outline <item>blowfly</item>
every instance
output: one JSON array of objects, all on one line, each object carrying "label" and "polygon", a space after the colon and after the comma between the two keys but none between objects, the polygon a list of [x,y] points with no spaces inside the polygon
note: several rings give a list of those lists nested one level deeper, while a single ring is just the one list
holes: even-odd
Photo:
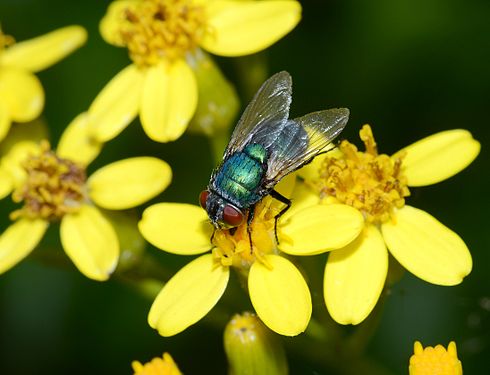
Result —
[{"label": "blowfly", "polygon": [[263,84],[243,113],[233,132],[220,164],[213,172],[206,190],[200,194],[200,205],[205,208],[214,227],[224,229],[238,227],[248,216],[247,223],[250,224],[253,218],[255,205],[264,197],[269,195],[287,205],[278,215],[275,220],[290,207],[291,201],[274,190],[275,185],[285,176],[307,164],[320,153],[328,151],[330,143],[336,138],[346,125],[349,115],[349,109],[342,108],[317,111],[295,119],[289,119],[289,110],[292,99],[292,79],[288,72],[283,71],[274,75]]}]

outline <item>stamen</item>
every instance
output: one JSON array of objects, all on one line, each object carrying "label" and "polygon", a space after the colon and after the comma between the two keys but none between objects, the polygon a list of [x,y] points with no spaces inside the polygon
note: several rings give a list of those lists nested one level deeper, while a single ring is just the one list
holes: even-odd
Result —
[{"label": "stamen", "polygon": [[267,196],[263,201],[256,206],[254,216],[250,230],[252,245],[252,250],[250,247],[250,239],[246,221],[233,231],[222,229],[217,229],[213,237],[213,245],[216,246],[213,250],[213,255],[217,263],[226,266],[233,266],[247,270],[255,261],[259,261],[269,268],[271,267],[266,260],[265,255],[277,252],[277,246],[274,233],[275,227],[275,216],[279,213],[279,209],[272,204],[273,199]]},{"label": "stamen", "polygon": [[317,187],[322,199],[334,197],[339,202],[352,206],[361,211],[368,222],[385,222],[392,218],[394,209],[403,207],[405,202],[404,198],[410,194],[407,185],[407,181],[401,170],[403,156],[391,157],[385,154],[378,154],[377,146],[370,125],[365,125],[360,132],[360,137],[365,146],[365,152],[358,151],[356,146],[347,141],[343,141],[339,147],[343,157],[339,158],[327,157],[322,165],[320,173],[320,181]]},{"label": "stamen", "polygon": [[124,46],[128,48],[131,59],[139,66],[151,66],[157,64],[163,59],[173,60],[184,57],[186,53],[196,48],[205,31],[205,16],[203,7],[193,4],[193,0],[143,0],[130,5],[125,10],[119,31]]},{"label": "stamen", "polygon": [[59,219],[68,213],[77,212],[82,204],[86,199],[85,184],[86,178],[85,169],[76,163],[59,157],[51,150],[48,141],[42,141],[40,148],[40,154],[32,155],[22,164],[27,174],[25,183],[16,189],[12,195],[13,202],[24,202],[24,207],[11,213],[10,218],[14,220],[21,216],[33,219],[40,218],[52,221]]}]

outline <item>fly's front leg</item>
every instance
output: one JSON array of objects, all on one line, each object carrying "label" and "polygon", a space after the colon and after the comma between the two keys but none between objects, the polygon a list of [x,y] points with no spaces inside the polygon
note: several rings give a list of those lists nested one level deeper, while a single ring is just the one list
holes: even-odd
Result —
[{"label": "fly's front leg", "polygon": [[253,206],[250,206],[247,220],[247,233],[249,238],[250,250],[251,255],[253,252],[252,237],[251,224],[253,220],[255,211],[255,205],[251,205]]},{"label": "fly's front leg", "polygon": [[272,197],[277,200],[286,205],[286,207],[281,210],[274,218],[275,221],[274,226],[274,230],[275,238],[278,245],[280,243],[279,242],[277,234],[277,223],[279,218],[290,208],[292,203],[291,200],[290,200],[274,190],[271,190],[270,193],[271,197]]}]

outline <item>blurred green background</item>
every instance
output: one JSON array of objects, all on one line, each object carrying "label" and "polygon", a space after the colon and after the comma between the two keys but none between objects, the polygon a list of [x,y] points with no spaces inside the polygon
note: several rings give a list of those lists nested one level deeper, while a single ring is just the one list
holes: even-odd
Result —
[{"label": "blurred green background", "polygon": [[[482,143],[482,150],[476,161],[466,170],[447,181],[429,187],[413,189],[409,204],[426,210],[460,235],[473,253],[474,270],[458,287],[440,287],[423,282],[407,273],[388,291],[378,325],[366,347],[367,355],[389,373],[405,375],[415,339],[426,345],[446,344],[454,339],[466,374],[486,373],[490,367],[490,237],[487,231],[490,223],[489,174],[490,46],[490,2],[486,0],[401,0],[343,1],[303,0],[303,20],[293,32],[260,56],[240,59],[218,59],[227,77],[238,85],[244,104],[251,95],[243,90],[245,77],[240,73],[258,61],[268,62],[268,72],[289,71],[294,81],[292,116],[330,107],[345,106],[351,109],[351,119],[342,136],[358,143],[358,130],[363,123],[370,123],[382,152],[391,153],[420,138],[445,129],[466,128]],[[222,346],[222,328],[209,318],[173,338],[162,338],[146,324],[146,316],[152,301],[118,280],[100,283],[87,280],[66,260],[58,242],[57,226],[53,226],[44,244],[60,255],[62,267],[55,265],[42,254],[45,248],[38,248],[28,259],[0,277],[0,374],[130,374],[130,362],[135,359],[146,361],[168,350],[186,374],[226,374],[226,361]],[[21,41],[65,25],[80,24],[88,29],[88,43],[64,61],[39,74],[47,95],[44,116],[49,126],[53,143],[72,119],[86,109],[105,83],[129,62],[126,51],[105,44],[98,33],[98,22],[104,13],[109,1],[17,0],[0,0],[0,21],[4,31]],[[159,144],[148,140],[138,124],[132,124],[115,140],[109,143],[89,171],[114,160],[133,155],[156,155],[169,162],[174,171],[173,185],[153,201],[196,202],[198,194],[206,184],[214,164],[207,138],[188,134],[172,144]],[[331,374],[350,373],[329,367],[297,350],[293,339],[287,339],[291,374]],[[149,255],[176,270],[190,259],[167,255],[148,245]],[[7,225],[6,215],[13,207],[7,198],[0,205],[2,231]],[[320,295],[313,295],[316,312],[327,314]],[[246,294],[239,292],[238,308],[250,308]],[[326,255],[311,259],[322,270]]]}]

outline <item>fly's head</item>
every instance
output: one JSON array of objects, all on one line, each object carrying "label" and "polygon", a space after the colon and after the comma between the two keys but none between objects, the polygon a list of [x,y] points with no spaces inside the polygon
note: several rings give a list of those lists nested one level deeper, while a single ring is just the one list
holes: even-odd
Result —
[{"label": "fly's head", "polygon": [[242,224],[245,218],[245,214],[238,208],[220,196],[212,192],[213,191],[204,190],[199,197],[201,207],[206,210],[211,221],[215,228],[224,229],[234,228]]}]

